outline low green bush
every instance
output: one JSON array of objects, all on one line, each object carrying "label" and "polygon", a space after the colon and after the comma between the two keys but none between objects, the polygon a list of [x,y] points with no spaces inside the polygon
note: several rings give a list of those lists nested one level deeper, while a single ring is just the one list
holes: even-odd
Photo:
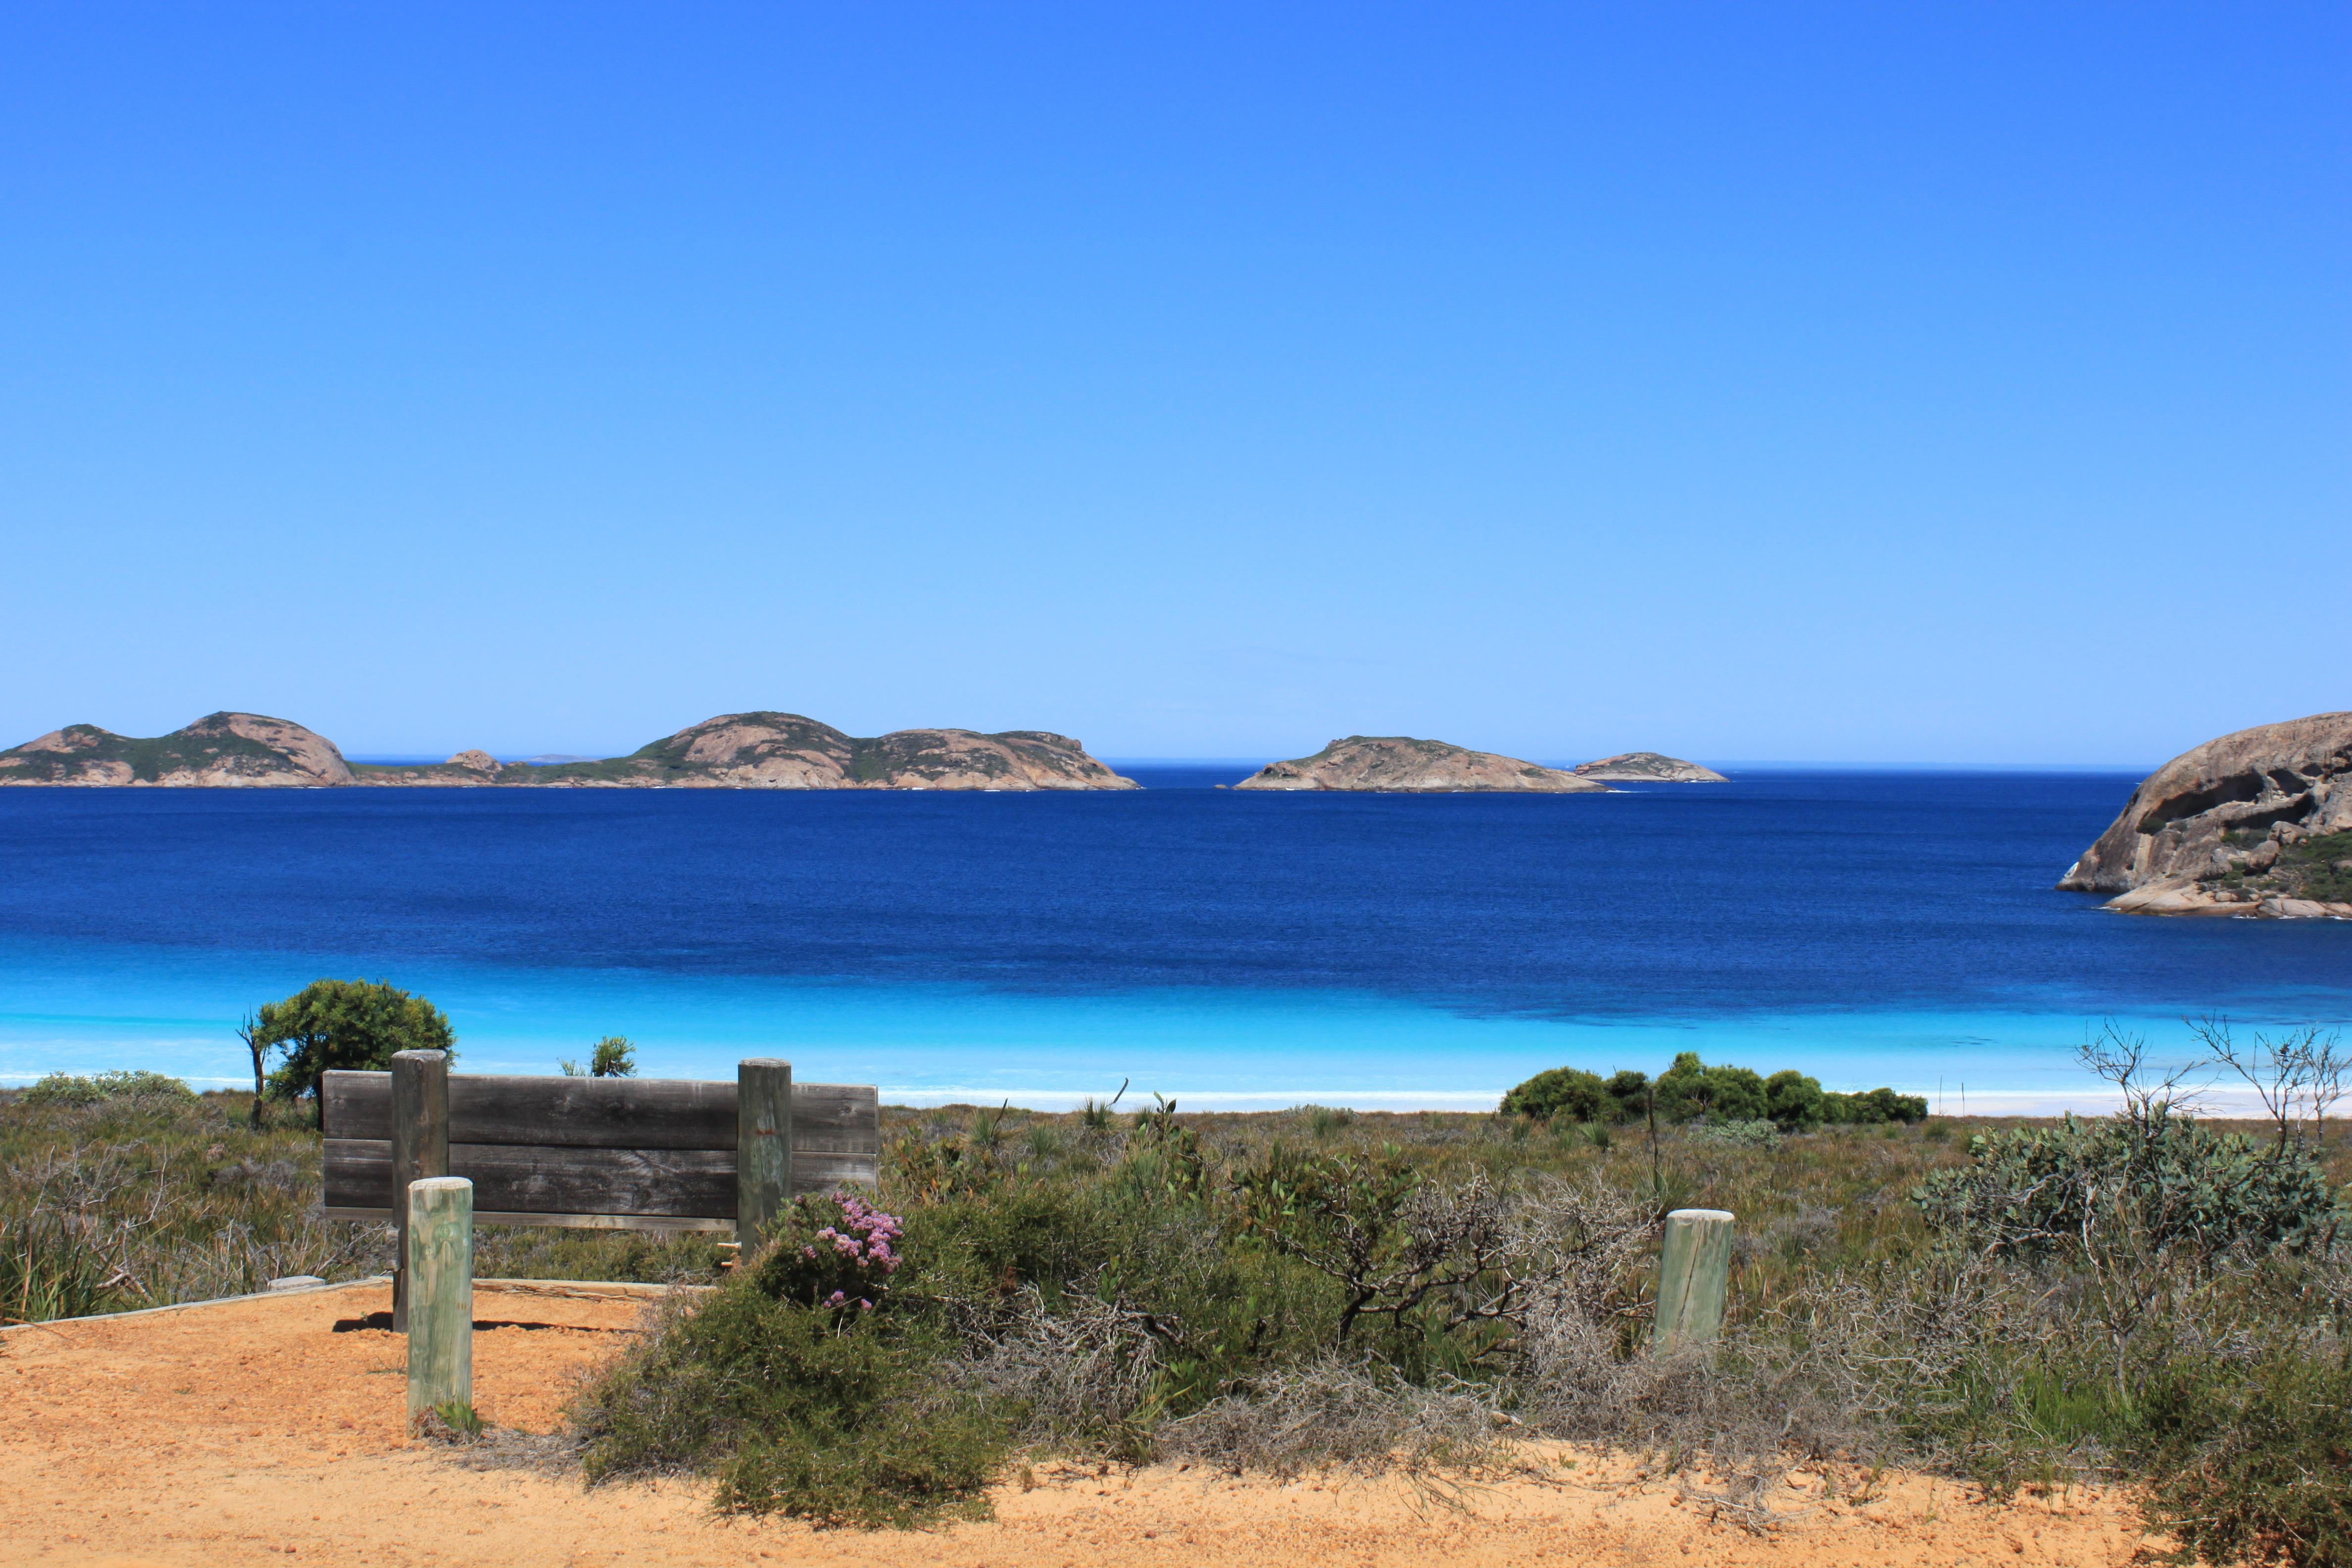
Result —
[{"label": "low green bush", "polygon": [[1610,1092],[1607,1084],[1597,1073],[1569,1067],[1549,1069],[1515,1087],[1505,1095],[1499,1106],[1501,1113],[1546,1120],[1559,1118],[1577,1124],[1619,1121],[1625,1113],[1624,1106]]},{"label": "low green bush", "polygon": [[1004,1451],[1004,1428],[971,1395],[943,1385],[936,1372],[950,1349],[938,1328],[919,1315],[833,1310],[771,1296],[750,1275],[735,1279],[622,1363],[574,1411],[587,1445],[583,1462],[590,1484],[615,1477],[698,1469],[716,1475],[718,1506],[728,1511],[779,1511],[824,1523],[911,1525],[944,1513],[975,1513],[984,1507],[983,1487]]},{"label": "low green bush", "polygon": [[88,1106],[116,1100],[194,1102],[197,1097],[188,1085],[179,1079],[147,1070],[110,1070],[83,1077],[53,1072],[20,1092],[20,1104]]},{"label": "low green bush", "polygon": [[1748,1121],[1729,1121],[1703,1124],[1694,1130],[1694,1136],[1703,1142],[1738,1147],[1771,1149],[1780,1147],[1785,1135],[1780,1125],[1773,1120],[1760,1118]]},{"label": "low green bush", "polygon": [[1706,1064],[1696,1052],[1680,1053],[1654,1082],[1639,1071],[1621,1071],[1605,1080],[1594,1072],[1568,1066],[1548,1069],[1508,1090],[1500,1105],[1501,1113],[1582,1123],[1620,1123],[1644,1119],[1654,1107],[1658,1121],[1671,1125],[1699,1121],[1716,1124],[1769,1121],[1786,1131],[1804,1131],[1822,1124],[1915,1123],[1925,1120],[1928,1109],[1924,1098],[1900,1095],[1884,1087],[1857,1095],[1823,1091],[1818,1079],[1790,1068],[1765,1077],[1745,1067]]},{"label": "low green bush", "polygon": [[2208,1254],[2242,1247],[2301,1249],[2332,1241],[2345,1215],[2312,1151],[2300,1143],[2258,1144],[2242,1132],[2221,1131],[2160,1104],[2095,1121],[2067,1116],[2055,1125],[2028,1126],[1971,1137],[1968,1167],[1937,1171],[1914,1191],[1912,1199],[1931,1224],[1976,1247],[2030,1257],[2084,1248],[2101,1256],[2123,1247],[2153,1255],[2188,1249]]}]

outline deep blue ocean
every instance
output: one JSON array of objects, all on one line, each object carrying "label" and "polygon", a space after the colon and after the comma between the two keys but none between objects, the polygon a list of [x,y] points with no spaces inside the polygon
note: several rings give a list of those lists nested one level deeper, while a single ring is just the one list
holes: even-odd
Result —
[{"label": "deep blue ocean", "polygon": [[1746,771],[1726,785],[1632,785],[1607,796],[1257,795],[1212,789],[1248,769],[1123,765],[1150,788],[1118,795],[477,790],[210,791],[0,789],[0,1081],[125,1065],[234,1083],[246,1069],[232,1027],[247,1010],[322,974],[390,978],[446,1009],[473,1070],[548,1071],[605,1033],[630,1036],[648,1075],[728,1076],[740,1055],[786,1055],[807,1079],[879,1083],[889,1099],[1058,1104],[1131,1085],[1202,1105],[1482,1106],[1529,1072],[1559,1063],[1658,1069],[1679,1049],[1769,1070],[1795,1065],[1843,1089],[1885,1084],[1985,1111],[2097,1103],[2071,1057],[2087,1028],[2112,1016],[2170,1049],[2182,1015],[2221,1011],[2251,1024],[2352,1018],[2352,923],[2120,918],[2051,886],[2119,808],[2137,779],[2126,773]]}]

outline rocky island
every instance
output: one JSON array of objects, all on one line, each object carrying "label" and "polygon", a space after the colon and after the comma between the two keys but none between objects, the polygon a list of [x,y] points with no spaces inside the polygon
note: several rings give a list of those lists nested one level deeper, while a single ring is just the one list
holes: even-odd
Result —
[{"label": "rocky island", "polygon": [[1074,739],[1045,731],[977,732],[954,729],[911,730],[860,739],[797,714],[761,711],[715,717],[615,759],[546,763],[501,763],[482,750],[463,750],[441,764],[407,766],[349,763],[333,742],[296,723],[248,713],[217,712],[163,737],[136,740],[90,725],[72,725],[0,753],[0,785],[283,787],[396,786],[688,787],[808,789],[920,789],[1003,791],[1131,789],[1139,786],[1097,762]]},{"label": "rocky island", "polygon": [[1581,763],[1570,770],[1579,776],[1606,782],[1728,783],[1725,775],[1696,763],[1651,752],[1637,752],[1614,755]]},{"label": "rocky island", "polygon": [[90,724],[70,725],[0,753],[0,784],[147,785],[208,787],[319,787],[353,784],[353,771],[332,742],[296,723],[253,714],[226,711],[211,714],[165,736],[143,739],[122,736]]},{"label": "rocky island", "polygon": [[2352,919],[2352,712],[2336,712],[2248,729],[2207,742],[2165,764],[2139,785],[2120,815],[2056,885],[2063,890],[2113,894],[2106,907],[2129,913]]},{"label": "rocky island", "polygon": [[1234,786],[1236,790],[1343,791],[1428,793],[1447,792],[1607,793],[1606,784],[1526,761],[1468,749],[1438,741],[1403,737],[1351,736],[1333,741],[1312,756],[1274,763]]}]

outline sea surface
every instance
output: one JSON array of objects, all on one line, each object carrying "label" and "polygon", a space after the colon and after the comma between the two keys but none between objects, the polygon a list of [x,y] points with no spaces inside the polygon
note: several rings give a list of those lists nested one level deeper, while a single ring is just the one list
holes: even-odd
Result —
[{"label": "sea surface", "polygon": [[0,790],[0,1083],[112,1067],[155,1068],[205,1086],[250,1080],[234,1026],[250,1009],[321,975],[381,977],[427,995],[451,1016],[467,1070],[548,1072],[607,1033],[630,1037],[648,1076],[726,1077],[743,1055],[784,1055],[806,1080],[877,1082],[889,1100],[1060,1105],[1120,1089],[1207,1107],[1482,1108],[1530,1072],[1559,1064],[1659,1070],[1681,1049],[1769,1071],[1793,1065],[1844,1090],[1887,1084],[1958,1111],[2042,1110],[2104,1103],[2073,1048],[2109,1018],[2177,1053],[2185,1016],[2223,1012],[2247,1026],[2352,1020],[2352,924],[2118,917],[2051,886],[2117,811],[2137,778],[2125,773],[1738,771],[1727,785],[1631,785],[1608,796],[1243,795],[1213,788],[1248,769],[1122,764],[1146,790],[1114,794],[521,790]]}]

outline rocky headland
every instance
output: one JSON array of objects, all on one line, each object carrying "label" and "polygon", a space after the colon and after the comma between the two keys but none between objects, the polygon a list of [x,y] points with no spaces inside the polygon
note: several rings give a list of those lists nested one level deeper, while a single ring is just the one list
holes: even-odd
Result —
[{"label": "rocky headland", "polygon": [[2107,908],[2131,913],[2288,918],[2352,918],[2352,712],[2336,712],[2248,729],[2207,742],[2165,764],[2138,786],[2122,813],[2056,885],[2063,890],[2112,894]]},{"label": "rocky headland", "polygon": [[1604,782],[1645,782],[1713,783],[1728,782],[1725,775],[1699,764],[1651,752],[1634,752],[1599,759],[1579,764],[1570,771],[1580,776]]},{"label": "rocky headland", "polygon": [[132,739],[89,725],[70,726],[0,753],[0,784],[83,786],[314,787],[366,786],[715,787],[800,789],[1089,790],[1138,788],[1095,759],[1074,739],[1045,731],[977,732],[956,729],[905,730],[873,738],[857,738],[803,716],[762,710],[709,719],[619,758],[541,764],[501,763],[482,750],[463,750],[443,763],[414,766],[350,763],[331,741],[290,721],[246,713],[217,712],[162,738]]},{"label": "rocky headland", "polygon": [[1437,741],[1402,737],[1352,736],[1335,740],[1312,756],[1274,763],[1233,787],[1243,790],[1406,792],[1607,793],[1605,783],[1525,761],[1469,749]]}]

